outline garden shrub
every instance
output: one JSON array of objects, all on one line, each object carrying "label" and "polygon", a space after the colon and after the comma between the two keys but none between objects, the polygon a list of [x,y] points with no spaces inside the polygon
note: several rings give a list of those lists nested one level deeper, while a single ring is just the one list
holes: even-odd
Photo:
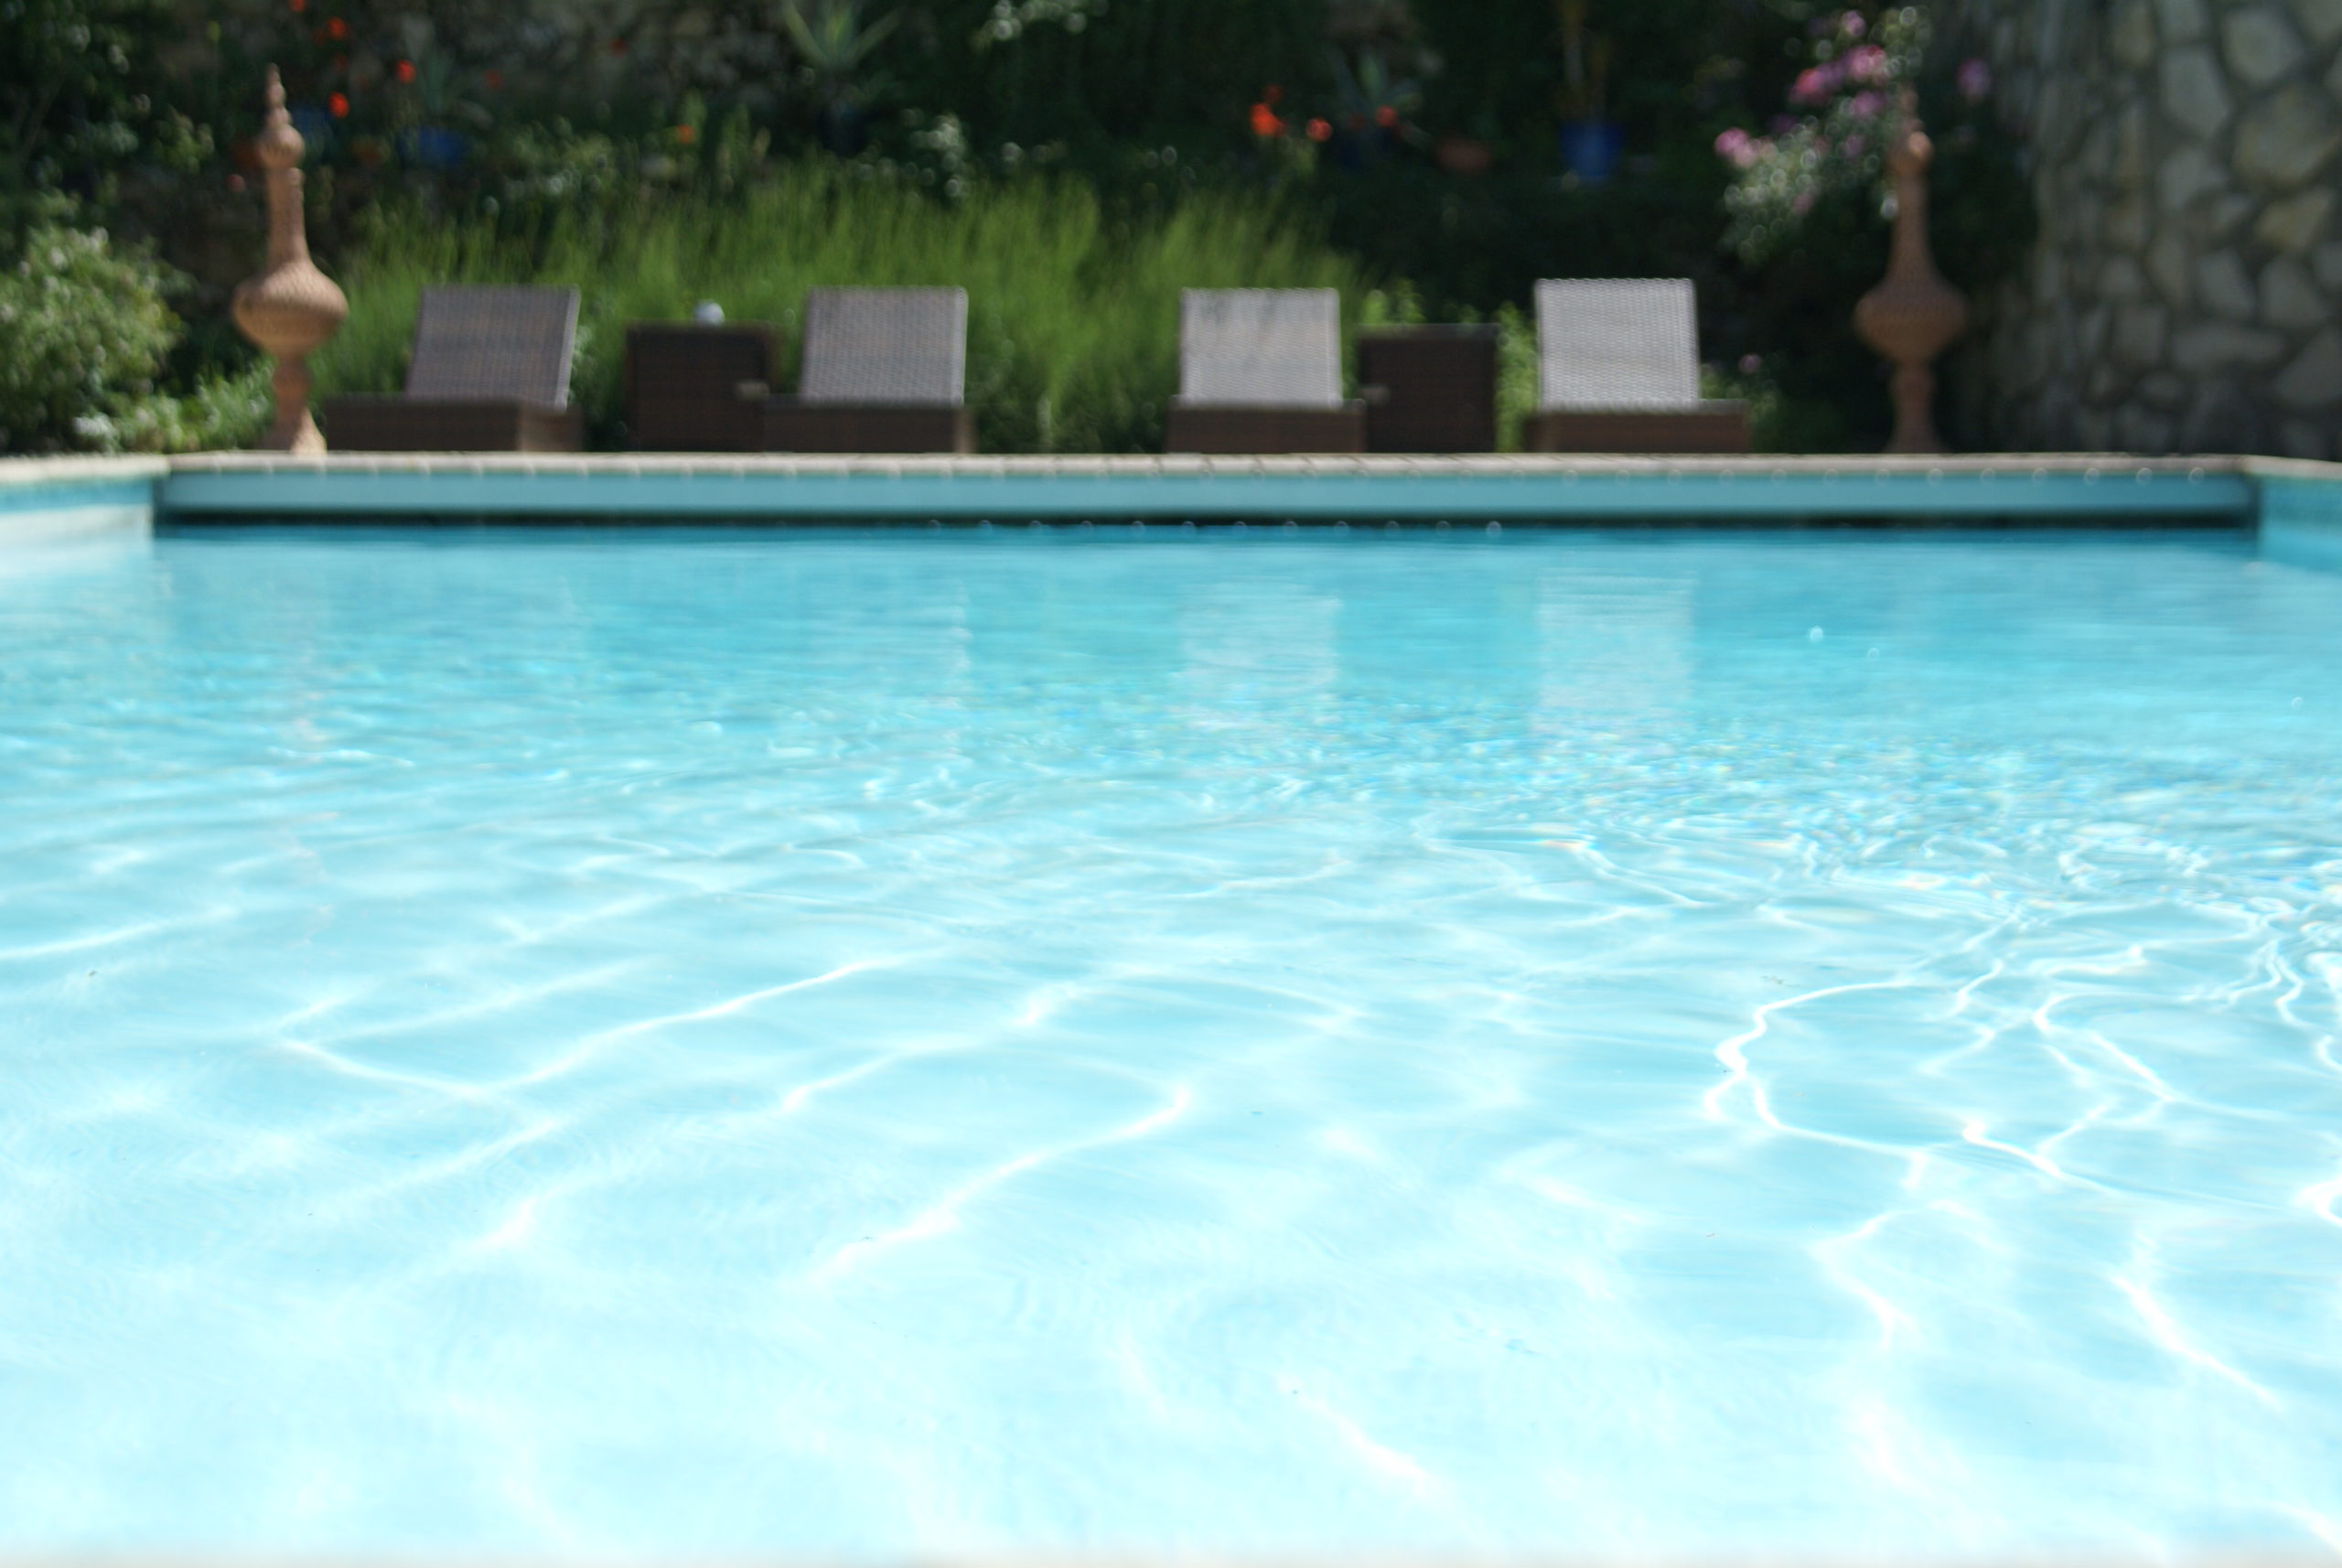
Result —
[{"label": "garden shrub", "polygon": [[266,424],[265,370],[206,378],[188,395],[176,395],[159,384],[168,355],[179,338],[179,322],[165,298],[177,276],[141,250],[115,247],[105,231],[47,223],[32,229],[11,264],[0,270],[0,452],[174,450],[246,443]]},{"label": "garden shrub", "polygon": [[14,263],[0,274],[0,447],[12,451],[53,450],[74,445],[74,421],[150,392],[179,326],[163,297],[169,278],[160,264],[144,254],[115,250],[105,231],[44,225],[30,232]]}]

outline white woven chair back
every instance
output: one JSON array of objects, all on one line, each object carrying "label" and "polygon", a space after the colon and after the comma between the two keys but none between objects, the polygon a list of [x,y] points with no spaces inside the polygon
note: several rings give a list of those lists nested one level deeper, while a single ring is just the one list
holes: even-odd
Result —
[{"label": "white woven chair back", "polygon": [[443,285],[422,290],[405,391],[413,398],[452,401],[519,401],[560,406],[566,403],[579,303],[579,292],[573,288]]},{"label": "white woven chair back", "polygon": [[1542,280],[1536,291],[1540,371],[1540,407],[1546,410],[1681,409],[1699,403],[1696,304],[1692,283],[1680,279],[1645,280]]},{"label": "white woven chair back", "polygon": [[897,405],[958,405],[963,402],[968,296],[962,288],[813,288],[807,296],[799,395],[802,402]]},{"label": "white woven chair back", "polygon": [[1187,403],[1333,409],[1341,405],[1341,357],[1338,293],[1332,289],[1187,289],[1181,295],[1181,398]]}]

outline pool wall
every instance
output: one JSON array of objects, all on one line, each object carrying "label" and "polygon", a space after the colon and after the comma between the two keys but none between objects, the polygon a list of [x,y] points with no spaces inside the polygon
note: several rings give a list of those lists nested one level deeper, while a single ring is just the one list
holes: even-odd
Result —
[{"label": "pool wall", "polygon": [[1520,523],[2199,525],[2258,530],[2272,558],[2342,570],[2342,465],[2266,459],[2143,459],[2105,456],[2005,456],[1950,458],[1279,457],[812,457],[279,455],[228,453],[179,457],[0,459],[0,545],[185,524],[285,522],[956,522],[1101,520],[1398,522],[1423,526]]},{"label": "pool wall", "polygon": [[169,473],[169,461],[159,456],[28,458],[0,461],[0,547],[125,532],[144,532],[152,527],[159,489]]},{"label": "pool wall", "polygon": [[2268,558],[2293,564],[2342,571],[2342,464],[2271,460],[2255,464],[2253,476],[2258,490],[2258,521],[2262,552]]},{"label": "pool wall", "polygon": [[177,461],[162,489],[162,511],[172,520],[257,521],[328,516],[381,520],[882,521],[1080,521],[1085,518],[1179,521],[1634,522],[2045,521],[2246,524],[2255,510],[2254,483],[2239,461],[2094,457],[1666,459],[1568,456],[981,457],[340,456],[301,460],[223,453]]}]

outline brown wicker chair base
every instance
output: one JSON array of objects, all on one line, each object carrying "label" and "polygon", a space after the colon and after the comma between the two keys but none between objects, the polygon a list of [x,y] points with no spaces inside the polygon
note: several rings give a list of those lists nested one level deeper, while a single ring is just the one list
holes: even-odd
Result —
[{"label": "brown wicker chair base", "polygon": [[583,419],[579,409],[513,401],[445,401],[391,396],[328,398],[321,408],[324,433],[330,450],[364,452],[576,452],[583,449]]},{"label": "brown wicker chair base", "polygon": [[764,405],[763,450],[774,452],[842,453],[948,453],[971,456],[975,450],[972,415],[964,405],[889,405],[808,403],[776,397]]},{"label": "brown wicker chair base", "polygon": [[1498,338],[1494,327],[1428,327],[1368,330],[1358,337],[1359,374],[1367,404],[1367,449],[1374,452],[1454,453],[1494,451],[1497,435],[1496,389]]},{"label": "brown wicker chair base", "polygon": [[1175,403],[1166,413],[1166,452],[1230,455],[1259,455],[1364,452],[1366,448],[1366,414],[1363,403],[1354,403],[1335,408],[1298,408],[1231,405],[1185,405]]},{"label": "brown wicker chair base", "polygon": [[627,328],[625,386],[629,446],[639,450],[701,452],[757,452],[764,449],[765,411],[773,351],[771,328],[754,323],[723,326],[691,323],[636,323]]},{"label": "brown wicker chair base", "polygon": [[1718,402],[1712,406],[1682,411],[1549,411],[1530,414],[1523,422],[1523,448],[1531,452],[1659,455],[1746,454],[1749,449],[1746,405],[1736,402]]}]

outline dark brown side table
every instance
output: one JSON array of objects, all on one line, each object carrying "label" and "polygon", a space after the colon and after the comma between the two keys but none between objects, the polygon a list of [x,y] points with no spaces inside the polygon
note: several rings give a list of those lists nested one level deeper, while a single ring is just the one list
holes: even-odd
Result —
[{"label": "dark brown side table", "polygon": [[764,449],[765,409],[775,353],[773,328],[763,323],[705,325],[693,322],[630,323],[627,328],[624,382],[629,446],[638,450],[757,452]]},{"label": "dark brown side table", "polygon": [[1359,378],[1367,410],[1367,449],[1370,452],[1456,453],[1494,451],[1496,447],[1497,328],[1491,326],[1423,326],[1369,329],[1358,338]]}]

